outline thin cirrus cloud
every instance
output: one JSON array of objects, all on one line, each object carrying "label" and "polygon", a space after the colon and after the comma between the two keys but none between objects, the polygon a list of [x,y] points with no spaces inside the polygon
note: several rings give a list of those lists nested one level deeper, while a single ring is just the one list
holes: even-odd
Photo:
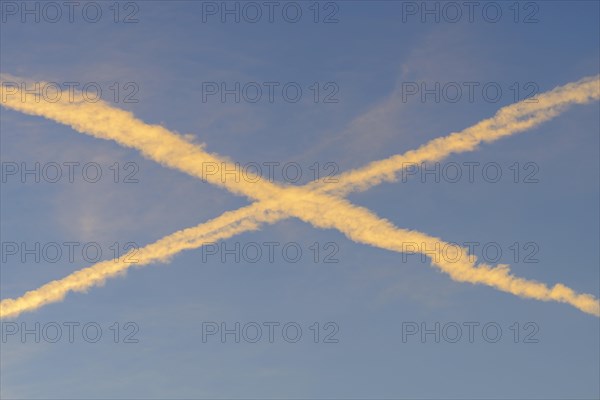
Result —
[{"label": "thin cirrus cloud", "polygon": [[[383,182],[396,180],[397,174],[409,163],[438,161],[451,155],[475,150],[479,144],[492,142],[504,137],[528,130],[559,115],[570,105],[590,103],[600,98],[600,76],[588,77],[541,94],[537,98],[537,102],[524,101],[501,108],[495,115],[459,132],[435,139],[414,150],[371,163],[362,168],[349,171],[341,175],[337,184],[313,182],[301,187],[287,186],[251,179],[238,181],[221,179],[219,170],[231,161],[222,156],[212,153],[161,126],[147,124],[125,111],[113,107],[104,102],[86,103],[78,96],[77,101],[60,100],[54,103],[22,100],[19,86],[10,83],[23,80],[0,74],[0,92],[3,106],[27,114],[41,116],[72,127],[77,131],[99,138],[113,140],[123,146],[137,149],[147,158],[224,188],[233,193],[256,201],[252,204],[229,212],[197,226],[176,232],[142,248],[135,255],[136,263],[126,262],[127,258],[104,261],[28,292],[16,299],[5,299],[0,302],[0,318],[10,318],[61,300],[71,291],[84,291],[94,286],[103,284],[107,278],[123,274],[130,267],[165,261],[182,250],[191,249],[245,232],[259,229],[264,224],[272,224],[292,215],[319,228],[336,228],[353,241],[397,252],[419,252],[431,258],[432,264],[457,281],[485,285],[525,298],[566,303],[586,313],[600,316],[600,302],[591,294],[580,294],[560,283],[551,286],[511,275],[508,265],[501,264],[494,267],[480,262],[465,249],[420,232],[399,228],[365,208],[354,205],[342,197],[354,191],[362,191]],[[453,248],[453,257],[447,257],[447,248]]]}]

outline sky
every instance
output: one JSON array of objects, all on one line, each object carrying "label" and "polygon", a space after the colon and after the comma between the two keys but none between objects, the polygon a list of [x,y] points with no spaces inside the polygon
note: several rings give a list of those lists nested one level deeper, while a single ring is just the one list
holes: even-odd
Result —
[{"label": "sky", "polygon": [[[319,179],[327,189],[342,173],[405,152],[493,117],[500,109],[587,77],[595,83],[596,99],[560,107],[543,123],[435,162],[408,164],[394,180],[344,194],[347,200],[399,228],[470,248],[481,263],[509,265],[511,275],[553,286],[559,283],[597,300],[600,295],[600,112],[597,92],[600,69],[600,4],[596,1],[481,2],[470,12],[463,2],[344,1],[248,2],[160,1],[82,2],[71,11],[59,1],[60,12],[43,2],[0,1],[0,76],[3,90],[0,110],[1,212],[0,299],[15,299],[45,284],[124,253],[125,245],[141,248],[168,235],[269,197],[270,179],[286,188]],[[0,320],[0,397],[4,399],[264,398],[589,399],[600,398],[600,318],[569,304],[526,298],[483,284],[458,281],[419,254],[389,250],[396,244],[380,225],[365,226],[355,214],[334,219],[343,204],[335,198],[305,218],[304,203],[280,206],[285,218],[170,256],[166,262],[141,263],[99,285]],[[158,135],[156,150],[139,151],[158,131],[176,134],[197,151],[213,153],[246,171],[262,170],[258,184],[238,173],[248,193],[233,193],[234,177],[202,179],[174,164],[184,162],[174,143]],[[26,102],[38,110],[54,91],[35,104],[31,95],[8,105],[12,83],[57,82],[64,104],[43,118],[17,109]],[[82,115],[89,107],[97,128],[60,122],[64,115]],[[132,133],[125,129],[133,116],[143,122],[139,144],[122,145]],[[91,96],[80,109],[68,99],[68,83]],[[101,112],[129,111],[114,125]],[[275,190],[274,202],[291,200]],[[123,130],[126,138],[103,140]],[[95,87],[102,91],[101,102],[95,102]],[[73,243],[72,259],[65,243]],[[57,164],[62,176],[54,180]]]}]

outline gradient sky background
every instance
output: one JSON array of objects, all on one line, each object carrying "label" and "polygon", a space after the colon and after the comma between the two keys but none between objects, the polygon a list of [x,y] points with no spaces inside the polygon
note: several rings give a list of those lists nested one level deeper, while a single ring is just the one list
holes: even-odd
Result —
[{"label": "gradient sky background", "polygon": [[[201,249],[178,254],[171,263],[136,269],[84,294],[69,294],[66,300],[20,316],[16,322],[97,322],[103,327],[134,320],[140,328],[137,344],[112,343],[107,331],[100,343],[21,343],[13,338],[1,344],[1,398],[259,398],[263,397],[332,398],[599,398],[599,319],[562,304],[526,300],[487,287],[455,282],[415,255],[402,262],[402,255],[352,242],[335,230],[318,230],[296,219],[290,219],[228,240],[227,244],[275,241],[300,243],[305,251],[311,243],[337,242],[339,264],[314,263],[307,251],[300,262],[221,263],[215,256],[203,264]],[[139,103],[115,104],[145,121],[191,136],[211,150],[241,162],[298,161],[306,174],[313,163],[337,162],[341,171],[412,149],[431,139],[464,129],[514,101],[508,90],[497,103],[484,102],[479,91],[474,103],[402,101],[402,82],[498,82],[504,90],[514,83],[536,82],[542,91],[600,72],[599,2],[595,1],[539,1],[538,24],[513,23],[508,2],[499,3],[506,14],[498,23],[488,23],[477,13],[473,23],[421,23],[415,16],[402,23],[402,2],[339,1],[338,24],[313,24],[305,1],[301,22],[222,23],[214,16],[203,24],[201,1],[139,1],[138,24],[114,24],[108,16],[99,22],[21,23],[14,16],[0,25],[0,71],[30,79],[63,82],[137,82]],[[599,104],[574,107],[542,126],[446,160],[458,162],[498,162],[506,175],[512,163],[537,163],[539,184],[514,183],[508,174],[496,185],[477,178],[475,183],[422,182],[418,179],[382,185],[348,198],[400,226],[457,242],[498,242],[516,275],[552,284],[561,282],[578,291],[599,296]],[[75,132],[67,126],[1,108],[1,161],[59,162],[138,163],[138,184],[91,183],[3,183],[1,192],[2,242],[94,241],[105,244],[132,241],[143,245],[246,204],[247,200],[141,157],[138,152]],[[201,102],[203,81],[296,81],[306,88],[313,82],[336,82],[340,89],[337,104],[314,103],[307,91],[296,105],[276,99],[275,103]],[[298,322],[304,330],[301,342],[222,343],[217,340],[201,341],[202,322]],[[498,322],[504,330],[501,341],[491,345],[478,336],[474,343],[402,342],[402,322]],[[1,265],[1,298],[14,297],[88,265],[82,259],[75,263],[20,263],[13,260]],[[314,321],[339,324],[338,344],[313,343],[308,328]],[[508,245],[532,241],[539,245],[538,264],[512,262]],[[513,343],[509,325],[537,322],[539,344]]]}]

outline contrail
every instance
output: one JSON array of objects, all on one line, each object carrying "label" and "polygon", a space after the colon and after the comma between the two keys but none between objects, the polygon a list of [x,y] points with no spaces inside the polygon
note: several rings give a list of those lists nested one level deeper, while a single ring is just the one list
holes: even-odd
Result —
[{"label": "contrail", "polygon": [[[490,267],[484,264],[476,265],[476,257],[469,255],[467,249],[443,242],[439,239],[417,232],[397,228],[387,221],[372,216],[368,210],[354,206],[350,206],[352,225],[342,227],[343,231],[351,240],[398,252],[423,252],[425,249],[433,264],[451,276],[455,281],[485,284],[518,296],[540,300],[564,302],[592,315],[600,316],[599,301],[589,294],[578,294],[560,283],[551,288],[541,283],[512,276],[507,266]],[[263,223],[273,223],[286,217],[284,211],[272,211],[275,200],[265,202],[258,202],[223,215],[200,225],[177,232],[142,248],[134,255],[138,262],[134,264],[122,262],[126,257],[116,260],[107,260],[69,275],[62,279],[51,282],[16,299],[5,299],[0,302],[0,318],[18,317],[22,312],[35,310],[46,304],[61,301],[69,291],[85,291],[93,286],[100,285],[108,278],[122,274],[131,266],[137,267],[156,262],[163,262],[179,252],[188,249],[192,249],[248,231],[257,230]],[[325,215],[319,227],[339,227],[339,218],[348,219],[348,205],[335,204],[336,208],[324,207]],[[451,257],[443,253],[446,248],[451,248],[456,252]]]},{"label": "contrail", "polygon": [[[91,103],[85,100],[80,92],[74,91],[74,100],[62,98],[57,102],[31,101],[18,85],[12,84],[26,80],[6,74],[0,74],[0,96],[2,106],[28,114],[41,116],[72,127],[76,131],[99,138],[113,140],[123,146],[138,149],[145,157],[227,189],[232,193],[244,195],[255,200],[268,199],[278,191],[278,185],[265,181],[253,182],[254,177],[238,182],[220,179],[223,162],[233,165],[226,157],[205,151],[203,147],[193,143],[159,125],[149,125],[134,117],[132,113],[115,108],[102,101]],[[406,164],[440,160],[452,154],[475,150],[481,142],[492,142],[503,137],[528,130],[560,114],[568,106],[574,104],[584,104],[600,98],[600,75],[595,75],[554,89],[536,96],[537,102],[525,100],[502,108],[491,118],[482,121],[462,131],[432,140],[415,150],[370,163],[365,167],[339,175],[339,184],[322,185],[317,182],[307,185],[308,190],[321,186],[320,192],[335,194],[346,194],[352,191],[362,191],[384,181],[393,181]],[[261,185],[260,190],[256,190],[256,183]]]},{"label": "contrail", "polygon": [[[245,232],[258,229],[260,225],[251,218],[245,217],[247,210],[243,208],[235,211],[227,212],[217,218],[194,227],[178,231],[140,249],[134,254],[128,253],[119,259],[102,261],[90,267],[84,268],[61,279],[50,282],[15,299],[5,299],[0,302],[0,318],[7,318],[16,317],[23,312],[37,309],[47,304],[61,301],[70,291],[83,292],[92,287],[102,285],[106,279],[124,274],[131,267],[143,266],[155,262],[166,262],[170,257],[183,250],[196,248],[201,246],[205,243],[215,242]],[[256,221],[271,222],[271,218],[268,212],[258,213],[258,203],[253,203]],[[137,262],[124,262],[129,259]]]},{"label": "contrail", "polygon": [[[529,130],[553,118],[563,112],[567,106],[574,104],[584,104],[600,99],[600,75],[592,77],[587,77],[575,82],[560,86],[550,91],[542,93],[536,96],[537,101],[526,100],[503,107],[491,118],[483,120],[467,129],[434,139],[414,150],[370,163],[365,167],[355,170],[348,171],[339,176],[340,185],[323,187],[329,194],[344,195],[354,191],[362,191],[385,181],[391,182],[396,180],[396,175],[408,164],[415,164],[438,161],[450,155],[476,150],[478,145],[482,143],[489,143],[511,135]],[[312,183],[307,187],[312,188],[318,185]]]},{"label": "contrail", "polygon": [[32,115],[41,116],[68,126],[79,132],[99,138],[112,140],[123,146],[139,150],[143,156],[161,164],[207,181],[215,185],[225,188],[234,194],[243,195],[255,200],[269,199],[277,193],[277,185],[266,181],[260,182],[260,191],[250,179],[237,182],[232,179],[221,179],[220,169],[224,163],[235,165],[225,157],[205,151],[203,147],[193,143],[161,126],[148,124],[138,119],[130,112],[115,108],[103,101],[89,102],[80,91],[73,91],[73,98],[62,95],[58,101],[52,102],[37,98],[23,90],[16,82],[24,83],[29,90],[37,83],[41,87],[50,86],[48,82],[30,82],[4,74],[0,74],[0,92],[1,104],[8,108]]},{"label": "contrail", "polygon": [[[597,299],[590,295],[580,295],[559,284],[550,289],[540,283],[510,276],[507,266],[491,268],[485,265],[476,266],[474,257],[468,255],[466,249],[454,249],[462,254],[459,262],[447,261],[440,250],[431,255],[431,249],[447,248],[449,244],[421,233],[399,229],[365,209],[341,199],[317,194],[361,190],[386,180],[393,180],[395,173],[408,161],[414,162],[440,159],[452,153],[473,150],[479,142],[496,140],[501,137],[528,129],[557,115],[567,105],[573,103],[585,103],[598,98],[598,77],[585,79],[540,95],[537,103],[518,103],[501,109],[495,116],[461,132],[437,139],[414,151],[370,164],[365,168],[347,173],[338,185],[319,185],[314,183],[301,188],[294,187],[284,188],[274,184],[261,183],[259,188],[248,186],[234,191],[262,201],[222,216],[199,226],[178,232],[140,250],[138,265],[158,261],[187,248],[197,247],[216,238],[223,239],[245,230],[258,229],[260,223],[273,223],[291,214],[322,228],[337,228],[352,240],[400,252],[406,252],[408,243],[422,245],[434,264],[456,280],[484,284],[524,297],[565,302],[594,315],[600,315]],[[105,104],[98,104],[118,114],[109,116],[125,124],[128,118],[134,121],[133,129],[123,128],[125,132],[139,129],[156,128],[155,137],[140,143],[145,138],[136,133],[127,138],[117,135],[107,137],[105,130],[93,130],[93,136],[113,139],[127,146],[139,148],[143,154],[164,164],[204,178],[203,170],[197,166],[198,159],[183,163],[166,159],[155,142],[165,143],[161,136],[166,132],[171,145],[168,156],[184,157],[191,148],[202,159],[217,163],[221,161],[220,157],[210,154],[161,127],[149,126],[123,111],[113,109]],[[70,290],[84,290],[131,266],[112,262],[100,263],[58,281],[50,283],[15,300],[7,299],[0,302],[0,317],[16,316],[23,311],[33,309],[49,302],[58,301]],[[51,105],[46,109],[23,107],[28,102],[13,102],[10,107],[32,114],[45,116],[68,124],[85,133],[89,123],[74,112],[62,113]],[[106,121],[107,114],[96,108],[88,113]],[[267,200],[257,192],[264,188],[271,193],[276,192],[276,197],[266,196]],[[216,180],[219,185],[231,189],[225,182]],[[418,245],[410,251],[425,252]],[[218,225],[218,236],[213,232]],[[234,223],[235,229],[227,225]],[[2,93],[3,102],[7,97]]]}]

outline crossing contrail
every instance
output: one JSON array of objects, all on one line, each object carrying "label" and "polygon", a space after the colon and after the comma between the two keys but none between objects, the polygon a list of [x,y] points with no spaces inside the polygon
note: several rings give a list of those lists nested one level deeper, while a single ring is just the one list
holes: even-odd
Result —
[{"label": "crossing contrail", "polygon": [[372,163],[363,168],[342,174],[338,184],[325,184],[314,182],[303,187],[286,187],[270,182],[239,182],[223,180],[215,170],[208,171],[205,166],[222,167],[222,162],[230,162],[222,157],[211,153],[160,126],[146,124],[127,112],[113,108],[105,103],[86,103],[82,101],[49,103],[23,101],[19,87],[2,83],[2,105],[29,114],[42,116],[72,126],[75,130],[101,138],[114,140],[122,145],[140,150],[144,156],[258,201],[252,205],[230,212],[198,226],[177,232],[139,250],[136,254],[139,263],[128,264],[118,260],[105,261],[29,292],[17,299],[5,299],[0,302],[0,318],[15,317],[24,311],[32,310],[52,302],[60,301],[70,291],[81,291],[104,282],[106,278],[123,273],[132,265],[138,266],[165,260],[180,251],[198,247],[205,243],[223,239],[245,231],[259,229],[262,224],[275,222],[289,216],[294,216],[321,228],[336,228],[352,240],[398,252],[407,252],[406,243],[416,244],[410,250],[424,253],[425,248],[434,265],[458,281],[485,284],[515,295],[547,301],[551,300],[567,303],[587,313],[600,316],[600,306],[597,299],[588,294],[578,294],[560,283],[550,288],[541,283],[512,276],[507,265],[494,267],[476,263],[476,257],[468,255],[467,249],[454,247],[459,256],[457,261],[448,260],[441,250],[451,245],[437,238],[418,232],[398,228],[363,207],[358,207],[335,195],[343,195],[356,190],[364,190],[383,181],[393,181],[396,175],[407,163],[439,160],[451,154],[474,150],[481,142],[488,142],[535,127],[561,113],[567,105],[587,103],[600,98],[599,77],[589,77],[539,95],[536,103],[521,102],[500,109],[496,115],[460,132],[435,139],[415,150]]}]

